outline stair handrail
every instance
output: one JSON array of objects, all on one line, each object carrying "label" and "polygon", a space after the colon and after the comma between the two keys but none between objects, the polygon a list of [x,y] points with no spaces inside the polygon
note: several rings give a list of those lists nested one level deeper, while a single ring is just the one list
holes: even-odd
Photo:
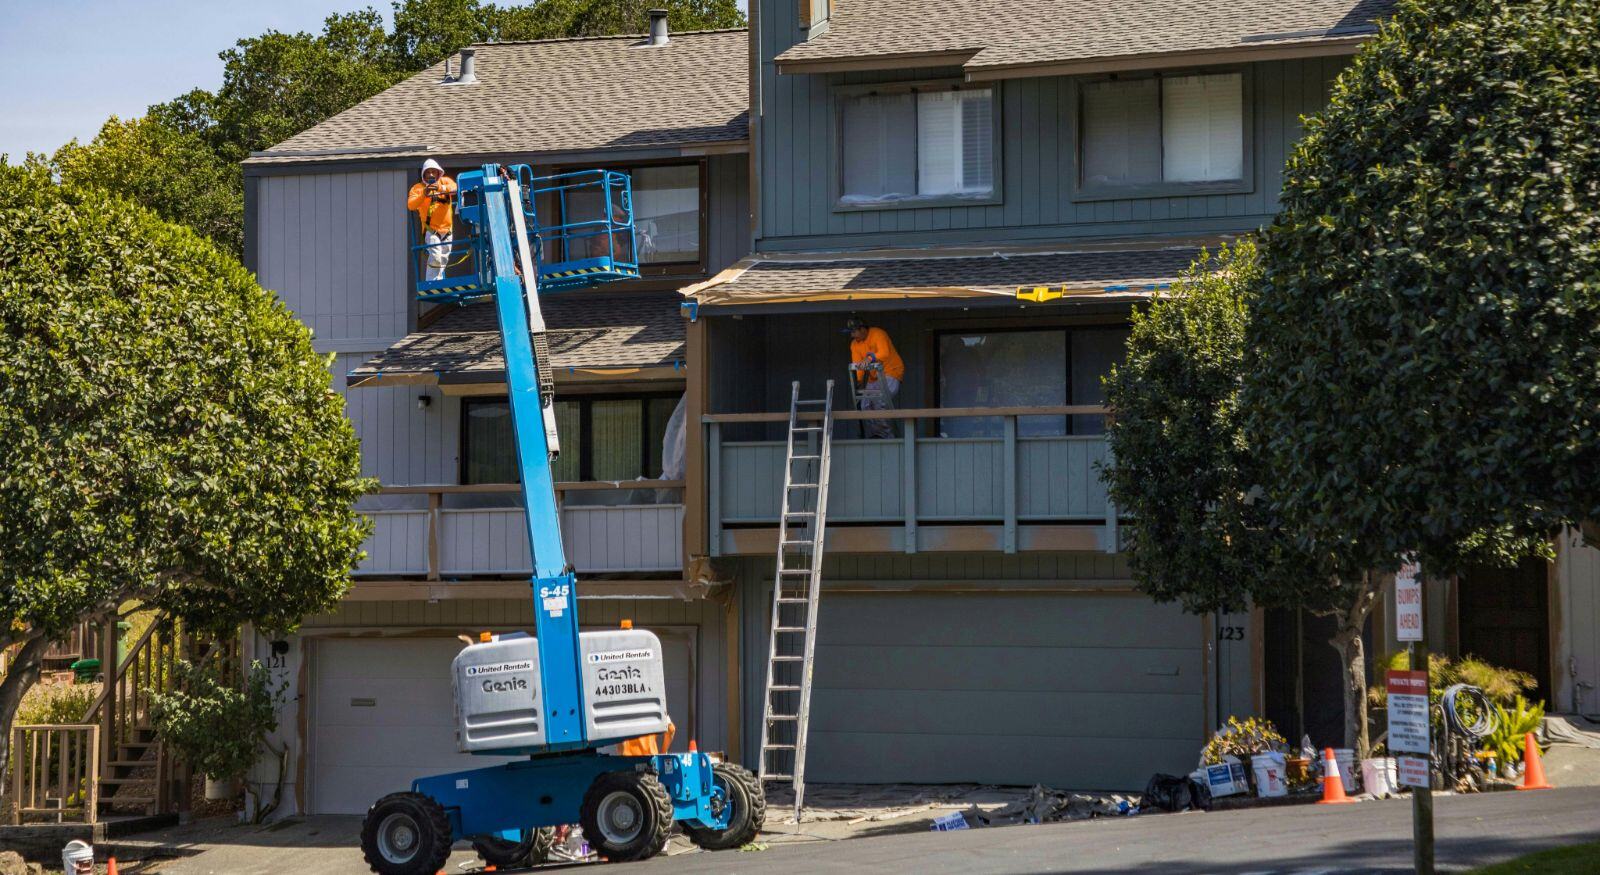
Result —
[{"label": "stair handrail", "polygon": [[135,644],[130,648],[121,664],[115,667],[114,673],[106,675],[101,691],[84,715],[82,723],[93,723],[95,719],[118,684],[122,680],[129,668],[147,645],[159,626],[160,622],[152,622],[145,630]]}]

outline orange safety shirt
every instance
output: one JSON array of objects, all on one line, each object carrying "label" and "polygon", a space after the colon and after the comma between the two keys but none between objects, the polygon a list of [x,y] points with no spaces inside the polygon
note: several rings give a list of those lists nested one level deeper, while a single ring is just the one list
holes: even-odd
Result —
[{"label": "orange safety shirt", "polygon": [[[428,184],[421,182],[414,184],[409,192],[407,204],[409,209],[417,213],[425,230],[430,230],[443,234],[450,234],[453,229],[453,196],[458,189],[454,180],[447,176],[441,176],[434,187],[436,191],[430,192]],[[435,200],[432,195],[436,193],[446,196],[446,200]]]},{"label": "orange safety shirt", "polygon": [[862,341],[851,340],[852,362],[856,364],[867,364],[869,354],[874,355],[877,361],[883,365],[884,373],[898,382],[903,381],[905,369],[904,363],[886,332],[879,327],[872,327],[867,330],[867,337]]}]

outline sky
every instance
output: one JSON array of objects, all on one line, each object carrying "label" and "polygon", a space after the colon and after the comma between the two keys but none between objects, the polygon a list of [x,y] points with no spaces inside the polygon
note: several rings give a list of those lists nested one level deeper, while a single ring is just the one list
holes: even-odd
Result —
[{"label": "sky", "polygon": [[131,117],[142,115],[146,108],[197,87],[215,89],[220,85],[222,66],[218,53],[232,46],[237,39],[270,30],[320,32],[323,19],[333,11],[347,11],[371,5],[389,14],[387,0],[103,0],[0,0],[0,72],[6,84],[0,91],[0,151],[16,161],[28,151],[51,151],[73,138],[90,140],[108,116]]}]

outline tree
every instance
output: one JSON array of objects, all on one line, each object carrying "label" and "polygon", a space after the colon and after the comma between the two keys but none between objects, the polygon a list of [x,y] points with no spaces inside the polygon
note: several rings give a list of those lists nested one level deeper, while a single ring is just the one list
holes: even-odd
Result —
[{"label": "tree", "polygon": [[199,134],[160,122],[152,116],[123,122],[113,116],[87,146],[72,142],[57,151],[51,161],[63,181],[69,185],[98,187],[150,209],[164,219],[188,226],[236,257],[243,251],[243,183],[238,168],[221,161]]},{"label": "tree", "polygon": [[193,629],[229,630],[245,620],[273,630],[292,630],[306,614],[330,609],[343,594],[367,530],[352,504],[371,484],[360,476],[359,444],[331,385],[327,362],[313,351],[309,332],[234,259],[197,235],[98,189],[54,184],[44,166],[0,167],[0,441],[8,452],[0,489],[0,647],[22,644],[21,653],[0,685],[0,745],[4,745],[20,697],[35,680],[46,643],[80,621],[103,619],[134,603],[182,618]]},{"label": "tree", "polygon": [[1366,676],[1360,631],[1376,597],[1376,577],[1357,569],[1339,569],[1327,558],[1303,550],[1293,534],[1283,529],[1261,486],[1271,476],[1246,437],[1240,395],[1245,374],[1245,338],[1262,278],[1255,245],[1246,239],[1213,255],[1205,252],[1170,292],[1133,314],[1126,358],[1106,379],[1107,404],[1112,414],[1106,433],[1114,463],[1103,474],[1117,507],[1137,521],[1130,531],[1128,554],[1133,577],[1142,590],[1159,601],[1177,601],[1191,614],[1236,611],[1249,606],[1299,608],[1337,618],[1339,633],[1329,642],[1342,656],[1347,746],[1366,750]]},{"label": "tree", "polygon": [[1448,576],[1473,563],[1547,554],[1549,534],[1600,512],[1600,345],[1600,247],[1600,75],[1593,44],[1600,16],[1596,0],[1406,0],[1337,80],[1328,107],[1309,122],[1286,170],[1281,212],[1262,240],[1264,283],[1246,333],[1245,430],[1269,470],[1267,496],[1303,548],[1341,567],[1393,570],[1404,555],[1415,555],[1430,577]]}]

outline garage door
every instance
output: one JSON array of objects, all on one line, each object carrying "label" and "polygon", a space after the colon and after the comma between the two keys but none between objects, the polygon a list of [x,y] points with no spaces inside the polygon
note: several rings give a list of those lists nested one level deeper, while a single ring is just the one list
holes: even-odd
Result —
[{"label": "garage door", "polygon": [[817,782],[979,782],[1081,789],[1139,789],[1154,772],[1185,773],[1194,767],[1204,731],[1203,663],[1200,620],[1138,596],[1114,594],[828,594],[821,599],[807,778]]},{"label": "garage door", "polygon": [[[313,777],[312,809],[319,814],[363,814],[381,795],[408,789],[413,779],[432,774],[489,766],[505,759],[457,753],[450,664],[463,645],[455,638],[343,639],[321,639],[314,644],[311,769]],[[691,690],[689,669],[692,635],[661,630],[671,711],[677,724],[686,726]],[[673,747],[681,748],[688,742],[684,731]]]}]

